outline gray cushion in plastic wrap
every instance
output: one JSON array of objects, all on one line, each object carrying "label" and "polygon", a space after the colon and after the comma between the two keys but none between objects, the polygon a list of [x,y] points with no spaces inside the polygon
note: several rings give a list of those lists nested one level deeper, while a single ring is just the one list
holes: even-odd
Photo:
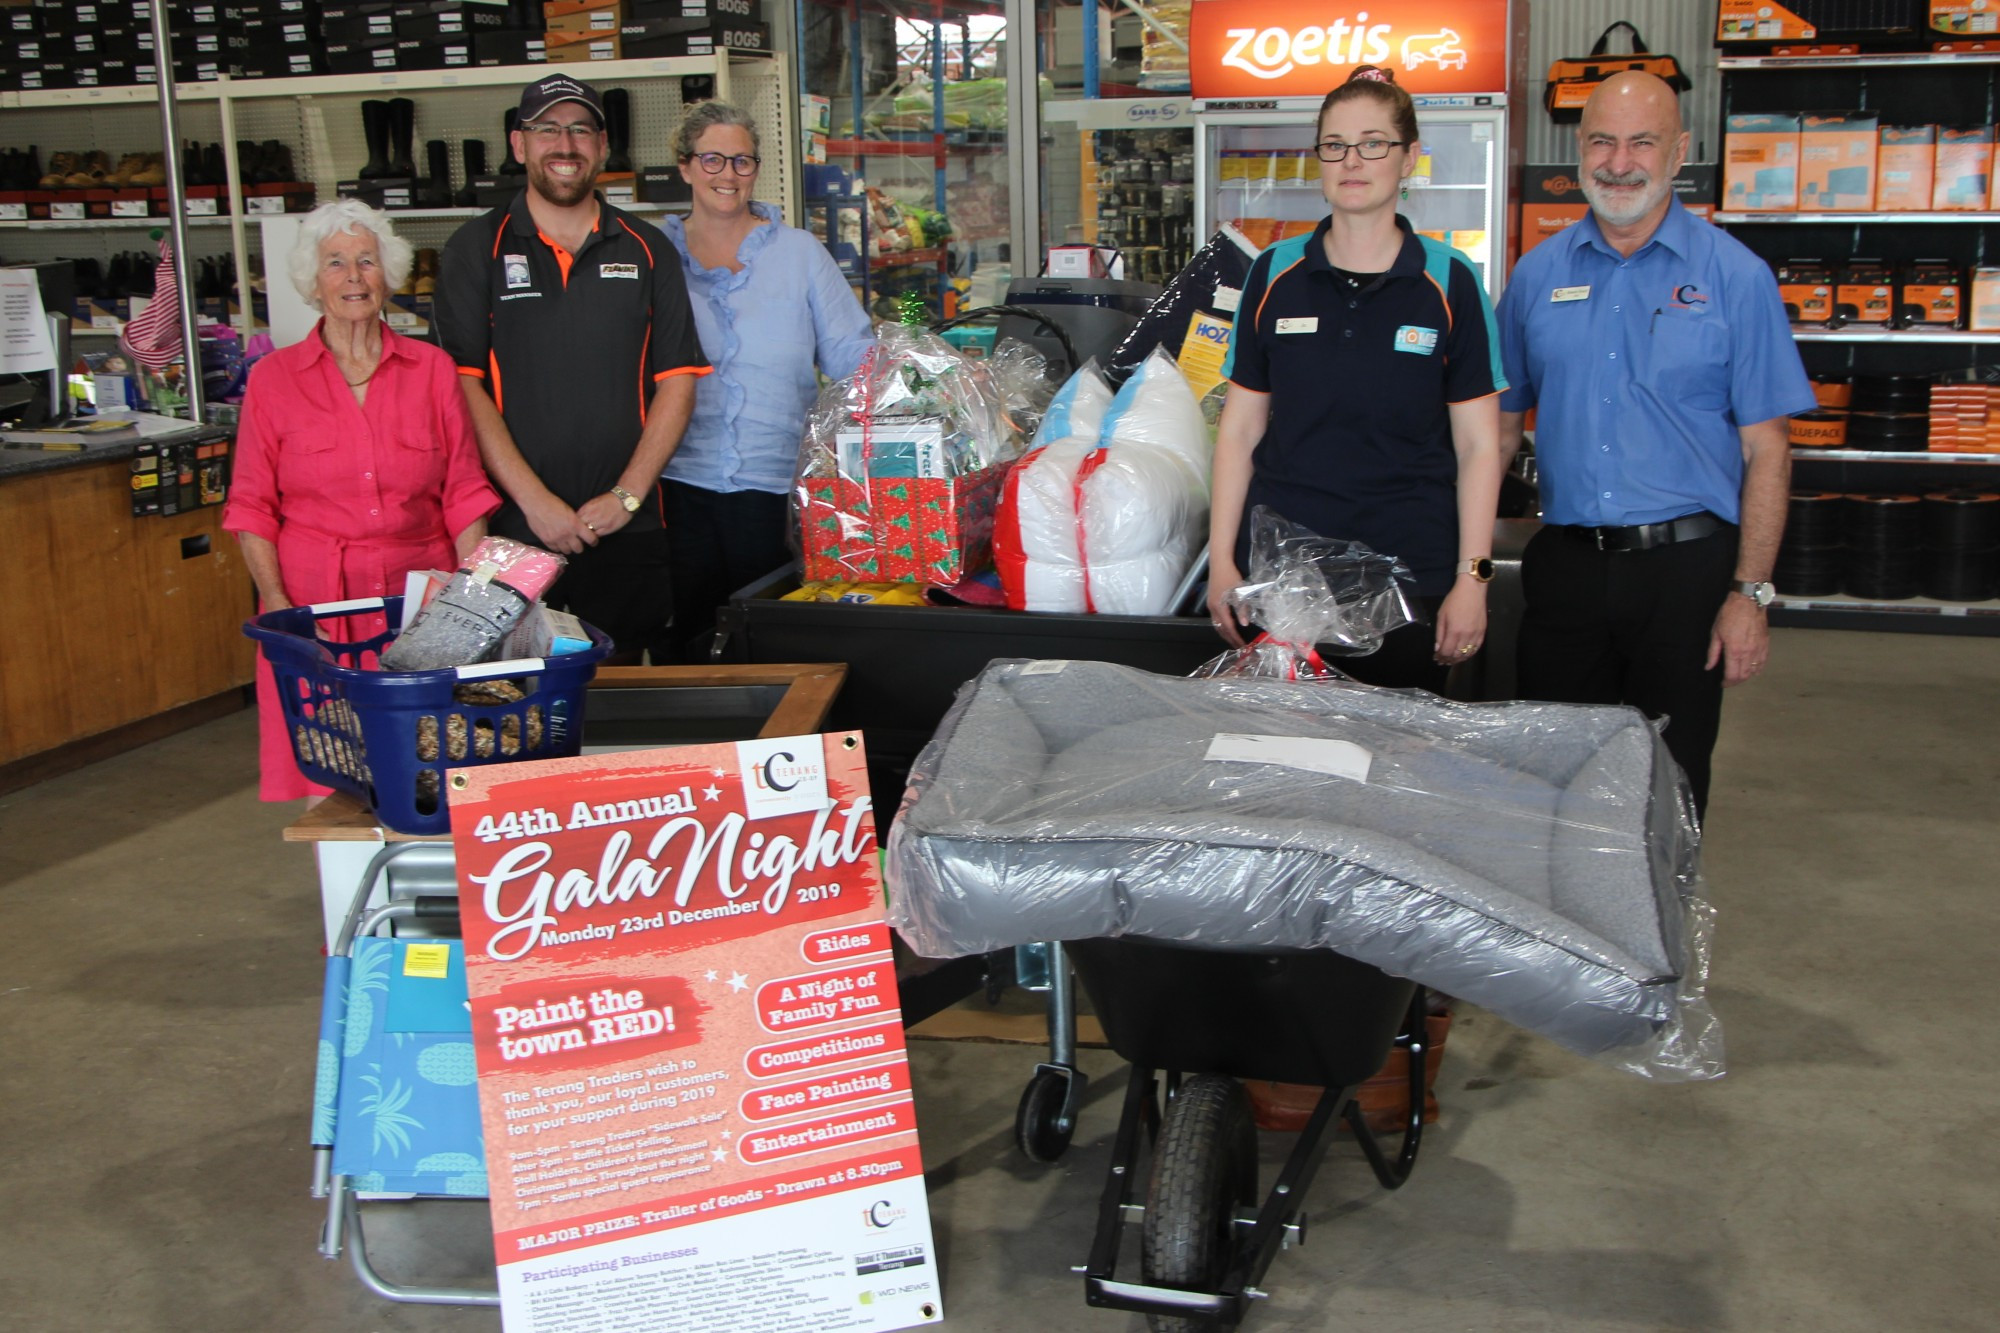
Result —
[{"label": "gray cushion in plastic wrap", "polygon": [[[966,688],[917,765],[890,847],[891,920],[918,952],[949,957],[1039,940],[1131,936],[1233,949],[1329,948],[1468,1000],[1590,1055],[1643,1045],[1655,1053],[1617,1062],[1659,1073],[1711,1037],[1679,1031],[1693,1009],[1713,1029],[1699,990],[1705,963],[1692,919],[1695,851],[1675,768],[1653,728],[1635,709],[1544,704],[1456,705],[1425,694],[1348,685],[1166,678],[1108,664],[996,662]],[[1237,734],[1348,742],[1369,756],[1365,782],[1276,763],[1210,758],[1216,736]]]}]

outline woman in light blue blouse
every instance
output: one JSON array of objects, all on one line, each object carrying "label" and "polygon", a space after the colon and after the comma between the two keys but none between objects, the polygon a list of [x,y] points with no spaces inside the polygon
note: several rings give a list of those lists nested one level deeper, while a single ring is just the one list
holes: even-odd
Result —
[{"label": "woman in light blue blouse", "polygon": [[699,381],[692,419],[665,473],[665,519],[671,550],[675,602],[674,645],[684,661],[713,624],[715,613],[733,591],[788,562],[789,493],[806,418],[817,393],[816,369],[837,380],[854,372],[875,342],[869,319],[825,247],[808,232],[784,224],[776,206],[751,200],[760,165],[757,126],[747,114],[726,104],[708,101],[690,110],[673,145],[681,174],[694,191],[691,214],[669,217],[663,227],[681,254],[699,339],[715,370]]}]

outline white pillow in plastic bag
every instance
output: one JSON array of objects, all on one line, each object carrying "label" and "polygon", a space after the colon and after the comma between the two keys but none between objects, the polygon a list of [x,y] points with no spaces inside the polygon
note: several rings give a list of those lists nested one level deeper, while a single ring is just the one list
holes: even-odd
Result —
[{"label": "white pillow in plastic bag", "polygon": [[1093,358],[1071,376],[1053,398],[1027,454],[1009,474],[997,512],[994,535],[995,560],[1008,605],[1015,610],[1080,613],[1086,610],[1085,583],[1076,523],[1075,484],[1079,465],[1096,450],[1113,397]]},{"label": "white pillow in plastic bag", "polygon": [[1212,443],[1195,396],[1171,356],[1156,349],[1119,392],[1105,420],[1101,451],[1082,463],[1076,489],[1088,608],[1101,614],[1167,615],[1176,589],[1207,538]]}]

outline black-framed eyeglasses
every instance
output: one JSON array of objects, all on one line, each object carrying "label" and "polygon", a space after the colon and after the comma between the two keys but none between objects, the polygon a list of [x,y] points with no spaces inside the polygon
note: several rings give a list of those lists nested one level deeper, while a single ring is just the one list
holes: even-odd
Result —
[{"label": "black-framed eyeglasses", "polygon": [[1322,162],[1335,163],[1343,160],[1351,148],[1364,160],[1380,160],[1386,157],[1392,148],[1406,146],[1407,141],[1380,139],[1368,139],[1350,145],[1336,140],[1319,141],[1315,146],[1316,154]]},{"label": "black-framed eyeglasses", "polygon": [[704,172],[710,175],[720,174],[726,163],[737,176],[750,176],[757,172],[761,164],[761,157],[753,155],[727,155],[716,153],[691,154],[691,160],[698,162]]},{"label": "black-framed eyeglasses", "polygon": [[523,122],[517,128],[530,139],[546,144],[552,144],[565,137],[572,142],[585,143],[594,140],[600,132],[600,128],[594,124],[579,121],[567,124],[548,122]]}]

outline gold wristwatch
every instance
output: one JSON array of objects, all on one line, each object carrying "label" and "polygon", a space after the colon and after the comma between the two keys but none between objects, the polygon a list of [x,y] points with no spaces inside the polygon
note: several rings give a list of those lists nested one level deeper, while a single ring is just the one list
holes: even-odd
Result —
[{"label": "gold wristwatch", "polygon": [[1469,574],[1479,583],[1489,583],[1494,575],[1493,561],[1488,557],[1475,557],[1461,560],[1456,569],[1456,573]]},{"label": "gold wristwatch", "polygon": [[636,513],[641,507],[642,502],[639,498],[618,485],[610,487],[610,493],[618,499],[627,513]]}]

